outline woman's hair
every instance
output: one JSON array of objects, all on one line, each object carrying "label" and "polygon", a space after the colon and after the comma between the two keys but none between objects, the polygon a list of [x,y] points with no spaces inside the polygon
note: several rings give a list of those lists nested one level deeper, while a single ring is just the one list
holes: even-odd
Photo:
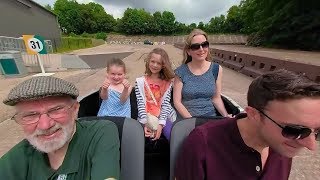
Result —
[{"label": "woman's hair", "polygon": [[261,110],[264,110],[265,106],[271,101],[276,100],[283,101],[304,98],[320,98],[320,84],[312,81],[302,74],[298,74],[284,69],[280,69],[280,70],[269,72],[262,75],[253,80],[249,87],[248,93],[247,94],[247,98],[248,106]]},{"label": "woman's hair", "polygon": [[126,72],[126,68],[125,64],[121,59],[117,58],[115,58],[111,59],[110,61],[108,61],[107,65],[107,69],[106,69],[108,73],[109,71],[111,66],[114,66],[112,65],[123,67],[125,74]]},{"label": "woman's hair", "polygon": [[[192,61],[192,58],[189,54],[188,56],[187,50],[189,50],[191,45],[191,42],[194,36],[201,35],[205,36],[206,40],[208,40],[208,35],[203,30],[199,29],[194,29],[188,36],[186,39],[183,51],[183,59],[182,63],[185,64],[186,64]],[[211,53],[210,55],[210,50],[208,50],[208,54],[206,58],[207,61],[210,61]]]},{"label": "woman's hair", "polygon": [[152,54],[157,54],[161,56],[161,60],[163,65],[161,70],[159,74],[159,78],[167,81],[172,79],[173,77],[174,79],[174,73],[172,69],[171,63],[169,57],[167,53],[164,49],[160,48],[155,48],[149,53],[145,60],[145,68],[146,66],[145,74],[149,75],[149,77],[152,73],[149,68],[149,65]]}]

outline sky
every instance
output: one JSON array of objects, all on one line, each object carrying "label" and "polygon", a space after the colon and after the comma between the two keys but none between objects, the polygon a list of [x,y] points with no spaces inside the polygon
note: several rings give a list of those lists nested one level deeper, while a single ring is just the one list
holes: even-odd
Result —
[{"label": "sky", "polygon": [[[207,23],[212,17],[219,16],[222,14],[226,15],[229,8],[233,5],[239,5],[241,0],[76,0],[80,3],[84,3],[93,2],[101,4],[105,9],[107,13],[112,15],[115,18],[122,18],[124,11],[128,8],[143,8],[147,11],[151,13],[158,11],[162,12],[165,11],[170,11],[175,15],[176,21],[183,23],[189,24],[193,22],[197,23],[201,22]],[[48,4],[52,6],[56,0],[32,0],[42,5]]]}]

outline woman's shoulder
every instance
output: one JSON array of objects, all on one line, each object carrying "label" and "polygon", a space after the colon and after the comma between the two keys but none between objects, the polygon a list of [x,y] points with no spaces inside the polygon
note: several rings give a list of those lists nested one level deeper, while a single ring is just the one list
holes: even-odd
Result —
[{"label": "woman's shoulder", "polygon": [[187,64],[183,64],[181,65],[175,69],[175,73],[178,74],[180,74],[186,72],[187,68]]}]

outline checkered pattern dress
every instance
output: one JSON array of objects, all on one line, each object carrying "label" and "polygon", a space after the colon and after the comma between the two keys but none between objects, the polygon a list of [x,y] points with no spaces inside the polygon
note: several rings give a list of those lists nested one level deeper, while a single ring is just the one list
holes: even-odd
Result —
[{"label": "checkered pattern dress", "polygon": [[107,99],[102,101],[100,108],[98,112],[97,116],[110,116],[127,117],[131,118],[131,111],[130,98],[129,96],[125,103],[121,103],[120,101],[120,97],[121,93],[119,93],[119,92],[109,88],[108,91],[108,97]]}]

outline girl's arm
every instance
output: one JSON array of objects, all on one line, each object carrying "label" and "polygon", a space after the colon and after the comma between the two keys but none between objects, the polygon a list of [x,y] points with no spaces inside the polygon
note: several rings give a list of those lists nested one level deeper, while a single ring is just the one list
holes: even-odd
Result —
[{"label": "girl's arm", "polygon": [[136,81],[135,88],[135,92],[137,101],[138,117],[139,122],[143,124],[146,124],[147,120],[147,116],[145,104],[143,96],[144,96],[140,90],[139,89],[138,84]]},{"label": "girl's arm", "polygon": [[174,105],[179,114],[184,118],[188,118],[192,117],[188,110],[186,108],[182,103],[182,90],[183,84],[181,80],[178,76],[175,76],[174,82],[173,93],[173,99]]},{"label": "girl's arm", "polygon": [[124,86],[124,88],[120,96],[120,103],[122,103],[122,104],[126,102],[128,98],[129,97],[132,90],[132,87],[127,79],[125,79],[122,83]]},{"label": "girl's arm", "polygon": [[218,75],[216,82],[216,91],[212,99],[213,104],[218,111],[222,116],[227,117],[228,115],[221,97],[222,81],[222,68],[220,65]]},{"label": "girl's arm", "polygon": [[159,124],[163,125],[164,127],[166,123],[166,121],[170,113],[172,107],[171,106],[170,100],[171,100],[172,87],[172,83],[171,83],[166,92],[167,92],[169,93],[165,93],[165,97],[161,97],[163,98],[161,105],[160,113],[159,118]]},{"label": "girl's arm", "polygon": [[110,85],[110,83],[108,79],[106,79],[102,85],[101,87],[100,94],[100,98],[104,100],[108,98],[108,88]]}]

